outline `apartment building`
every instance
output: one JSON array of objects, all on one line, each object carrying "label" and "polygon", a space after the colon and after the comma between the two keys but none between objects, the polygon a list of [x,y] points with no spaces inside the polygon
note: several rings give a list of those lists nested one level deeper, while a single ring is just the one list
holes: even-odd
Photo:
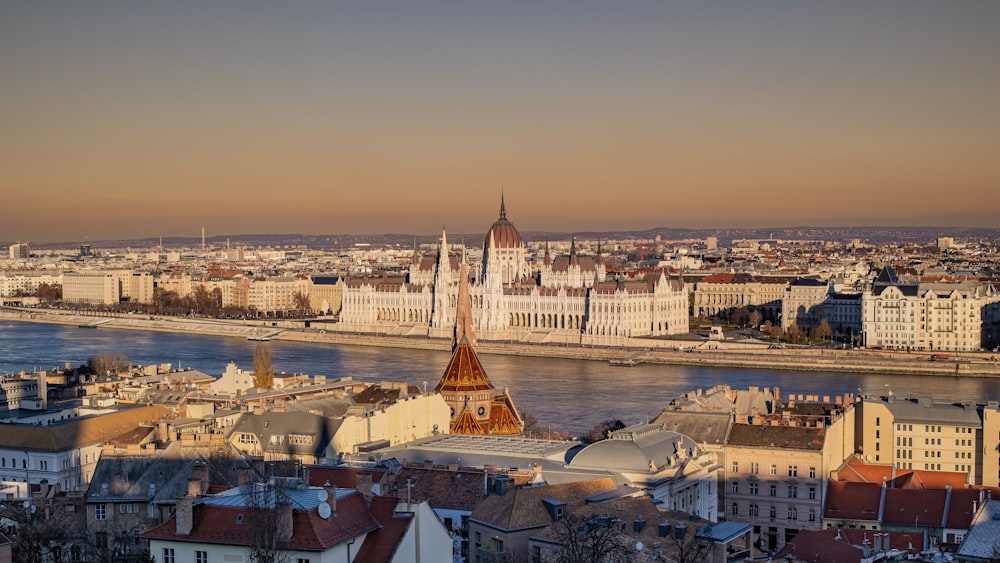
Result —
[{"label": "apartment building", "polygon": [[857,449],[864,460],[871,463],[889,464],[900,469],[945,471],[966,473],[970,484],[996,487],[1000,484],[1000,403],[992,401],[984,405],[970,403],[938,403],[929,398],[904,398],[890,395],[882,397],[866,397],[858,402],[857,430],[856,435],[859,441]]}]

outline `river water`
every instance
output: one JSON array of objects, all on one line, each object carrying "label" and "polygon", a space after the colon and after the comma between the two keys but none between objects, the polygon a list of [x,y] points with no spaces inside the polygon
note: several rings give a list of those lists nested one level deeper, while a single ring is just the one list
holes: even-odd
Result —
[{"label": "river water", "polygon": [[[497,388],[508,388],[518,410],[536,415],[541,424],[579,435],[603,420],[618,419],[630,424],[650,419],[672,399],[688,391],[726,383],[737,390],[752,386],[781,388],[782,394],[832,395],[855,393],[931,396],[940,401],[971,401],[979,403],[1000,399],[1000,379],[850,374],[775,370],[764,366],[760,369],[695,367],[644,364],[633,367],[614,367],[605,362],[479,354],[485,370]],[[246,369],[252,369],[255,344],[242,338],[108,329],[84,329],[65,325],[0,322],[0,374],[83,364],[98,352],[121,352],[137,365],[166,363],[192,368],[218,377],[230,360]],[[402,381],[432,389],[446,367],[451,355],[445,352],[343,345],[269,341],[275,372],[321,374],[333,379],[348,376],[361,382]]]}]

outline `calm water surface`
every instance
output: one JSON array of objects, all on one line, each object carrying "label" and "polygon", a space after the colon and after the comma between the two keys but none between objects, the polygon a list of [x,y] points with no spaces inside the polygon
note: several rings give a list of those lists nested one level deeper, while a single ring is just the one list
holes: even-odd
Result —
[{"label": "calm water surface", "polygon": [[[870,375],[754,369],[643,365],[630,368],[614,367],[605,362],[505,356],[481,354],[480,359],[497,388],[508,388],[519,410],[535,414],[542,424],[580,434],[602,421],[616,418],[632,424],[652,417],[670,400],[690,390],[726,383],[737,389],[753,386],[779,387],[783,394],[793,393],[831,395],[862,392],[883,394],[889,389],[898,395],[931,396],[940,401],[983,401],[1000,399],[1000,379]],[[241,338],[107,329],[82,329],[71,326],[0,321],[0,372],[5,373],[82,364],[100,352],[122,352],[135,364],[167,363],[195,369],[218,377],[229,361],[250,370],[256,343]],[[273,367],[277,372],[319,374],[334,378],[349,376],[362,382],[404,381],[433,388],[451,358],[447,352],[271,341]]]}]

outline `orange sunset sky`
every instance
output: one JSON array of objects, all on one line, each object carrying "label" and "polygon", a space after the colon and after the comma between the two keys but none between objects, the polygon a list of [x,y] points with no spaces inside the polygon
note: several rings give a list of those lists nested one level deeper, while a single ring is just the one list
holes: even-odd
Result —
[{"label": "orange sunset sky", "polygon": [[393,233],[484,232],[495,217],[502,185],[510,217],[521,230],[571,231],[681,227],[735,227],[901,225],[1000,227],[1000,1],[802,2],[798,1],[670,2],[125,2],[0,2],[0,240],[69,241],[184,235],[258,233]]}]

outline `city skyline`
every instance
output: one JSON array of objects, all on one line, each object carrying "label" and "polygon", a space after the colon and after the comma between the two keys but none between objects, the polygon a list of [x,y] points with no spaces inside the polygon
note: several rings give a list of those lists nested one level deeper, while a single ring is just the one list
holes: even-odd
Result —
[{"label": "city skyline", "polygon": [[1000,141],[998,4],[917,2],[856,3],[734,2],[690,5],[601,3],[469,5],[459,3],[327,5],[322,3],[258,4],[176,2],[148,5],[103,2],[9,3],[0,6],[0,64],[5,82],[0,104],[0,239],[46,242],[184,236],[253,233],[351,234],[463,232],[483,232],[495,218],[502,190],[511,220],[523,231],[603,231],[660,227],[905,226],[1000,227],[1000,168],[993,154]]}]

